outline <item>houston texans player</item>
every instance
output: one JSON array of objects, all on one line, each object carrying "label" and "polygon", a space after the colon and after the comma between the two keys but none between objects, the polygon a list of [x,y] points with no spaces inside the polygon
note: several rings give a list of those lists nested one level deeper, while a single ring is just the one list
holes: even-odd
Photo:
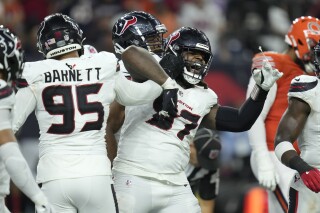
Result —
[{"label": "houston texans player", "polygon": [[[288,45],[287,50],[283,53],[278,53],[269,51],[255,55],[253,59],[252,68],[258,68],[262,66],[262,62],[266,57],[272,66],[284,73],[283,77],[277,81],[270,90],[262,112],[253,126],[248,132],[249,138],[249,142],[252,148],[250,163],[253,173],[261,185],[267,189],[268,199],[268,212],[287,212],[288,208],[288,203],[290,182],[288,180],[294,176],[295,170],[285,166],[277,158],[274,151],[274,141],[278,125],[283,114],[288,106],[288,99],[287,94],[290,86],[291,80],[300,75],[305,74],[314,74],[315,69],[312,56],[313,48],[320,39],[320,20],[314,17],[306,16],[302,16],[293,21],[285,37],[285,41]],[[250,91],[254,85],[254,80],[250,79],[247,96],[249,96]],[[293,146],[298,150],[296,141]]]},{"label": "houston texans player", "polygon": [[[117,20],[113,27],[112,34],[112,39],[117,57],[118,57],[120,65],[123,63],[121,59],[121,55],[124,49],[131,45],[139,46],[149,51],[158,62],[164,51],[164,45],[163,34],[167,32],[166,27],[156,18],[152,15],[143,11],[134,11],[125,14]],[[125,107],[116,101],[110,105],[110,113],[108,119],[106,132],[106,139],[109,158],[112,162],[115,157],[117,152],[117,141],[120,133],[120,129],[124,121],[125,115]],[[136,75],[132,77],[125,68],[124,66],[120,66],[120,73],[121,72],[126,78],[139,82],[146,80]]]},{"label": "houston texans player", "polygon": [[[320,151],[320,103],[317,98],[320,90],[320,83],[319,79],[320,75],[320,42],[314,47],[314,58],[316,70],[316,76],[304,75],[297,76],[292,80],[288,94],[288,107],[282,117],[279,124],[275,139],[275,153],[278,158],[283,164],[292,169],[296,170],[296,174],[291,180],[289,194],[289,207],[288,212],[292,212],[303,213],[301,212],[315,213],[320,212]],[[292,144],[295,140],[298,140],[298,145],[301,152],[299,156]]]},{"label": "houston texans player", "polygon": [[123,51],[122,58],[124,65],[131,72],[155,81],[148,81],[140,84],[128,80],[117,72],[119,66],[115,55],[104,51],[84,57],[80,57],[83,53],[83,33],[78,24],[69,16],[58,13],[45,17],[39,27],[37,34],[37,47],[46,59],[35,62],[26,63],[22,75],[29,86],[18,90],[14,112],[13,130],[17,131],[34,109],[40,127],[39,160],[37,171],[37,182],[42,184],[42,190],[47,196],[57,212],[99,213],[118,212],[117,204],[112,182],[110,162],[107,156],[104,137],[106,122],[109,112],[109,105],[115,100],[124,105],[136,105],[149,102],[160,95],[164,88],[164,99],[163,110],[168,113],[175,111],[177,92],[174,81],[170,79],[154,58],[144,48],[128,47]]},{"label": "houston texans player", "polygon": [[166,53],[159,63],[179,85],[178,100],[178,111],[171,113],[162,113],[161,106],[162,100],[161,96],[153,101],[138,107],[127,107],[125,114],[125,121],[121,129],[117,155],[113,163],[113,172],[118,201],[121,212],[132,212],[136,213],[147,212],[159,212],[166,213],[179,212],[190,213],[201,212],[198,201],[193,194],[184,171],[189,161],[190,148],[189,144],[193,139],[200,124],[209,129],[238,132],[248,130],[253,124],[261,111],[269,89],[282,74],[265,64],[262,68],[252,71],[257,83],[250,96],[239,110],[229,107],[223,107],[218,104],[218,96],[204,83],[204,78],[208,71],[212,60],[212,54],[209,40],[204,33],[194,28],[182,27],[170,35],[166,43]]},{"label": "houston texans player", "polygon": [[9,213],[9,211],[5,205],[5,198],[9,193],[10,182],[10,177],[16,186],[35,203],[35,208],[38,213],[49,213],[53,211],[49,204],[47,199],[36,183],[26,161],[20,151],[18,144],[11,128],[12,116],[11,111],[13,107],[15,99],[14,96],[14,92],[10,85],[20,74],[24,64],[23,50],[22,48],[20,39],[7,28],[1,25],[0,28],[0,118],[1,116],[0,123],[0,213]]}]

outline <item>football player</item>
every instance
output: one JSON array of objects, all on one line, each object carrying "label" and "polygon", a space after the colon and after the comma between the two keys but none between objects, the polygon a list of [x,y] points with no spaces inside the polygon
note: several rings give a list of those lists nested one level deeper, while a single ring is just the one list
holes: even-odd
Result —
[{"label": "football player", "polygon": [[193,140],[190,144],[190,159],[189,163],[186,168],[185,172],[193,192],[198,198],[202,213],[214,213],[215,205],[215,199],[219,192],[220,173],[219,170],[219,155],[221,148],[221,144],[219,135],[217,131],[215,131],[200,127],[197,132]]},{"label": "football player", "polygon": [[5,205],[5,196],[9,194],[10,181],[10,177],[16,186],[35,203],[35,208],[38,213],[42,212],[45,213],[53,212],[49,204],[47,199],[36,183],[31,172],[29,167],[20,150],[17,141],[11,128],[12,117],[11,112],[15,101],[13,88],[10,86],[16,79],[21,72],[24,62],[23,52],[20,39],[7,28],[1,25],[0,28],[0,118],[1,116],[0,123],[0,213],[7,213],[9,212]]},{"label": "football player", "polygon": [[109,105],[115,100],[124,105],[136,105],[149,102],[160,95],[162,91],[161,85],[165,89],[163,109],[169,113],[175,110],[177,90],[173,81],[146,50],[136,47],[129,47],[121,53],[124,64],[132,72],[155,81],[147,81],[141,84],[130,81],[117,73],[118,63],[114,54],[103,51],[86,57],[80,57],[83,52],[83,33],[78,24],[69,16],[58,13],[45,17],[39,27],[37,34],[37,45],[40,52],[44,55],[45,59],[35,62],[26,63],[21,77],[27,82],[27,86],[18,90],[14,112],[13,130],[17,131],[24,122],[29,114],[34,110],[38,121],[40,130],[39,159],[36,181],[42,185],[42,190],[54,206],[57,212],[99,213],[118,212],[117,204],[112,183],[110,162],[107,156],[104,137],[106,122],[109,112]]},{"label": "football player", "polygon": [[[263,61],[266,57],[272,67],[277,69],[284,73],[284,76],[275,83],[271,88],[262,112],[253,126],[249,131],[249,142],[252,148],[251,159],[251,167],[260,185],[266,188],[268,193],[268,208],[270,213],[277,212],[287,212],[288,206],[289,181],[294,175],[295,171],[284,165],[277,159],[274,150],[274,140],[277,128],[282,115],[288,106],[287,95],[290,85],[292,79],[304,73],[314,74],[315,68],[312,62],[312,52],[313,48],[320,39],[320,22],[317,18],[311,17],[301,17],[294,20],[288,32],[285,37],[285,41],[288,45],[288,49],[283,53],[269,52],[259,53],[253,58],[252,69],[261,68]],[[249,83],[247,96],[249,96],[255,81],[252,78]],[[296,149],[298,149],[295,142]]]},{"label": "football player", "polygon": [[[132,212],[136,213],[147,212],[183,212],[188,213],[201,212],[198,201],[192,192],[184,171],[189,161],[190,144],[193,139],[200,124],[207,128],[225,131],[232,131],[236,132],[249,130],[261,112],[269,89],[282,74],[266,65],[254,71],[253,75],[257,83],[250,96],[240,109],[219,106],[217,95],[204,83],[204,78],[208,71],[212,60],[211,46],[207,37],[204,33],[194,28],[182,27],[170,35],[166,43],[166,53],[160,63],[179,84],[178,101],[178,111],[174,113],[166,113],[161,109],[162,97],[138,107],[126,107],[125,118],[121,131],[117,155],[113,163],[113,172],[118,201],[121,212]],[[183,69],[171,69],[178,64]]]},{"label": "football player", "polygon": [[[320,83],[319,79],[320,75],[320,43],[318,43],[314,49],[316,76],[304,75],[297,76],[292,80],[288,94],[288,106],[280,121],[275,138],[275,153],[278,159],[286,166],[296,171],[295,175],[291,178],[289,196],[289,207],[288,212],[292,212],[303,213],[301,212],[315,213],[320,212],[320,151],[320,101],[317,99],[320,88]],[[299,156],[293,145],[294,140],[298,140],[298,145],[301,152]],[[317,31],[320,28],[312,28]]]},{"label": "football player", "polygon": [[[124,49],[131,45],[139,46],[149,51],[158,62],[164,51],[164,45],[163,34],[167,32],[166,27],[156,18],[152,15],[143,11],[134,11],[125,14],[114,24],[112,32],[112,39],[117,57],[118,57],[120,65],[123,63],[121,59],[121,55]],[[107,143],[108,155],[111,161],[115,158],[117,150],[117,143],[120,132],[120,128],[124,122],[125,114],[125,107],[117,102],[116,101],[110,105],[110,114],[108,118],[106,139]],[[124,66],[120,66],[120,70],[123,75],[129,79],[139,82],[144,81],[140,76],[136,76],[132,77],[125,68]]]}]

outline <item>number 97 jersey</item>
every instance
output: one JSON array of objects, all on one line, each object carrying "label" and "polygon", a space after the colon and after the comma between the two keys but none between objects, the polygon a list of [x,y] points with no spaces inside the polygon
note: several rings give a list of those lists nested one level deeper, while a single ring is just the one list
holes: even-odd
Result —
[{"label": "number 97 jersey", "polygon": [[127,173],[134,175],[145,176],[162,180],[166,180],[175,184],[186,184],[187,180],[184,171],[189,161],[190,143],[192,141],[200,123],[205,115],[209,113],[212,107],[217,104],[217,95],[210,89],[205,89],[201,87],[194,87],[196,88],[184,89],[180,88],[178,94],[178,117],[169,117],[165,120],[159,122],[157,119],[157,114],[161,109],[162,95],[153,102],[137,107],[126,107],[125,116],[125,120],[121,130],[120,139],[118,146],[118,153],[113,165],[114,170]]}]

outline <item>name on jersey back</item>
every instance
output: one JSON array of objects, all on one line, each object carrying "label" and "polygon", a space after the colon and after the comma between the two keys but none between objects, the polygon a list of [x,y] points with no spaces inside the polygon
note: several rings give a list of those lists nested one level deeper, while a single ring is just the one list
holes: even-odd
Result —
[{"label": "name on jersey back", "polygon": [[71,82],[78,81],[76,82],[86,81],[90,81],[99,80],[100,78],[100,73],[101,67],[97,67],[93,68],[89,68],[82,70],[78,69],[62,70],[55,70],[49,71],[44,73],[44,79],[45,83],[60,82]]}]

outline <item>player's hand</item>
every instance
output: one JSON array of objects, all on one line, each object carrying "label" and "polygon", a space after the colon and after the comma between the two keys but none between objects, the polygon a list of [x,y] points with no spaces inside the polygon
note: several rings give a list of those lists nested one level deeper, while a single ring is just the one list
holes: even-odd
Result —
[{"label": "player's hand", "polygon": [[159,120],[164,119],[168,117],[176,117],[178,112],[177,105],[178,88],[174,88],[172,89],[164,89],[162,95],[162,108],[160,112],[159,113]]},{"label": "player's hand", "polygon": [[274,191],[276,187],[276,186],[279,182],[279,176],[276,171],[268,151],[253,151],[252,153],[252,157],[251,161],[255,161],[257,168],[256,170],[257,174],[255,174],[256,177],[260,185],[269,190]]},{"label": "player's hand", "polygon": [[166,53],[159,62],[160,65],[171,78],[174,79],[183,72],[184,68],[184,61],[181,55],[179,55],[177,56],[171,53]]},{"label": "player's hand", "polygon": [[266,60],[264,60],[262,65],[261,69],[259,69],[257,68],[252,70],[252,74],[253,78],[257,84],[258,85],[263,89],[266,91],[268,91],[279,78],[282,77],[283,73],[278,71],[277,69],[273,69],[269,62]]},{"label": "player's hand", "polygon": [[314,168],[311,170],[307,171],[300,174],[300,176],[306,186],[312,191],[316,193],[320,192],[320,171],[318,169]]},{"label": "player's hand", "polygon": [[45,203],[47,204],[37,205],[35,205],[36,213],[55,213],[55,212],[52,207],[49,203]]}]

